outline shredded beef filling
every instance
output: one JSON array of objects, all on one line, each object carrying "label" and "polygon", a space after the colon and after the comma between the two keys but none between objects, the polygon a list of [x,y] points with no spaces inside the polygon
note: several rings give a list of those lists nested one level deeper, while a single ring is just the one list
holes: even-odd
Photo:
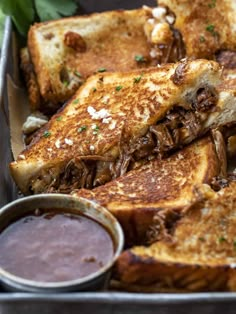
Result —
[{"label": "shredded beef filling", "polygon": [[227,69],[236,69],[236,51],[230,51],[227,50],[223,51],[219,51],[216,55],[216,61]]},{"label": "shredded beef filling", "polygon": [[154,48],[156,48],[157,56],[157,60],[158,64],[173,63],[174,63],[184,58],[185,58],[186,54],[185,44],[184,44],[181,33],[177,30],[172,27],[171,28],[173,35],[173,39],[170,43],[166,44],[155,45]]},{"label": "shredded beef filling", "polygon": [[[47,179],[50,174],[45,175],[46,180],[42,180],[43,177],[41,173],[41,179],[44,183],[43,191],[67,193],[74,189],[85,188],[90,189],[99,186],[124,174],[135,167],[138,162],[144,162],[156,155],[160,157],[166,156],[170,152],[180,147],[189,143],[198,136],[202,135],[202,126],[209,114],[214,108],[217,101],[216,91],[208,87],[199,88],[193,100],[189,100],[189,105],[177,105],[170,111],[166,114],[165,118],[160,121],[155,125],[150,126],[145,136],[139,138],[130,145],[126,143],[121,143],[121,149],[120,156],[115,160],[107,160],[102,157],[96,156],[84,157],[84,159],[78,158],[74,158],[61,170],[61,174],[56,179],[52,180]],[[38,187],[39,176],[32,184],[32,190],[37,193]]]}]

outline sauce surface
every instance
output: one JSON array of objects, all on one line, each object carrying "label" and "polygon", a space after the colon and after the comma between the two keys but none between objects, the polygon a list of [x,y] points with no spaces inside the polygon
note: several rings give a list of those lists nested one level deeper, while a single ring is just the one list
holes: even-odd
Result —
[{"label": "sauce surface", "polygon": [[40,282],[58,282],[78,279],[95,272],[105,265],[112,259],[114,252],[114,247],[112,239],[109,233],[100,224],[89,218],[83,215],[67,214],[52,211],[38,215],[36,214],[22,218],[11,224],[0,233],[0,266],[10,273],[26,279],[34,280]]}]

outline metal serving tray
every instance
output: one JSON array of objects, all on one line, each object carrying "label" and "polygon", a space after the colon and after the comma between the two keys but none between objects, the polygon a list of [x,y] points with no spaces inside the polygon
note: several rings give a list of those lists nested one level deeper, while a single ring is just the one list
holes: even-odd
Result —
[{"label": "metal serving tray", "polygon": [[[189,313],[194,314],[221,314],[236,314],[236,293],[202,293],[180,294],[155,294],[107,292],[91,292],[59,294],[43,294],[21,293],[14,293],[4,292],[0,287],[0,314],[47,314],[51,313],[56,314],[119,314],[151,314],[155,313],[164,314],[185,314]],[[11,36],[12,38],[12,27],[10,19],[7,18],[0,62],[0,207],[13,199],[17,198],[17,191],[11,179],[8,169],[8,164],[12,159],[10,143],[9,121],[7,95],[7,75],[9,74],[14,78],[13,50]],[[98,11],[106,9],[105,2],[109,3],[111,1],[96,1],[90,0],[86,2],[88,12],[100,3]],[[143,2],[141,1],[130,1],[125,7],[138,6]],[[108,8],[122,7],[125,1],[113,1],[113,6]],[[153,3],[153,1],[142,1],[147,4]]]}]

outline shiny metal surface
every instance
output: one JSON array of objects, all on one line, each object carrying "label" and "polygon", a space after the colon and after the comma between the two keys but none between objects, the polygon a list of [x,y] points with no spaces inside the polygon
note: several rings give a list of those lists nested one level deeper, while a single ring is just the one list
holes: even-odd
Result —
[{"label": "shiny metal surface", "polygon": [[12,155],[10,145],[10,137],[9,124],[8,120],[9,118],[7,98],[7,73],[12,73],[13,69],[11,38],[11,23],[10,18],[7,18],[6,21],[2,48],[0,62],[0,206],[2,206],[15,198],[17,194],[15,186],[10,176],[9,171],[8,164],[12,159]]},{"label": "shiny metal surface", "polygon": [[45,292],[45,293],[54,292],[83,291],[97,291],[105,288],[108,282],[111,268],[123,250],[124,242],[124,237],[122,229],[116,218],[111,213],[101,206],[91,201],[81,198],[77,198],[69,195],[57,194],[41,194],[26,197],[13,201],[0,209],[0,231],[10,225],[12,221],[15,221],[34,212],[37,208],[49,210],[53,207],[53,211],[58,210],[66,211],[70,212],[71,211],[75,214],[81,214],[92,218],[93,220],[98,222],[108,231],[114,242],[114,252],[113,256],[109,262],[97,271],[88,275],[85,277],[68,281],[51,283],[47,282],[41,282],[25,279],[12,274],[0,267],[0,281],[5,288],[10,291]]},{"label": "shiny metal surface", "polygon": [[[0,314],[84,314],[167,314],[236,314],[236,293],[218,293],[164,294],[121,293],[117,292],[87,292],[51,294],[17,293],[7,293],[0,290]],[[7,129],[7,124],[4,120],[2,108],[1,106],[0,119],[1,138],[0,153],[0,169],[2,172],[2,160],[4,160],[4,167],[7,167],[6,163],[9,158],[9,132]],[[7,173],[5,179],[0,172],[0,203],[2,205],[16,197],[16,193],[12,183],[9,183],[9,176]],[[10,42],[11,26],[8,19],[6,28],[2,54],[5,56],[0,65],[5,67],[7,73],[11,73],[11,60],[10,56],[11,52],[9,42]],[[5,70],[0,69],[1,76],[0,79],[0,100],[2,100],[2,93],[4,88],[2,85],[5,78]]]}]

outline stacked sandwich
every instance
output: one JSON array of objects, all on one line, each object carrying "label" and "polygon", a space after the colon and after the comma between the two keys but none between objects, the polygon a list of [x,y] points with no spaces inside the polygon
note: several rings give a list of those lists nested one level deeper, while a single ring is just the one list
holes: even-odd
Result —
[{"label": "stacked sandwich", "polygon": [[76,17],[33,25],[29,31],[28,46],[22,50],[21,58],[32,111],[39,110],[51,119],[31,135],[31,142],[10,166],[11,173],[19,188],[25,195],[50,192],[67,193],[92,200],[106,207],[118,218],[125,232],[127,249],[121,256],[115,268],[113,286],[131,291],[179,291],[236,290],[235,279],[236,252],[235,248],[234,215],[236,185],[227,174],[227,159],[226,144],[228,139],[235,132],[236,116],[236,40],[234,36],[236,21],[236,6],[232,0],[222,2],[198,0],[194,2],[162,0],[156,8],[145,7],[129,11],[115,11]]}]

